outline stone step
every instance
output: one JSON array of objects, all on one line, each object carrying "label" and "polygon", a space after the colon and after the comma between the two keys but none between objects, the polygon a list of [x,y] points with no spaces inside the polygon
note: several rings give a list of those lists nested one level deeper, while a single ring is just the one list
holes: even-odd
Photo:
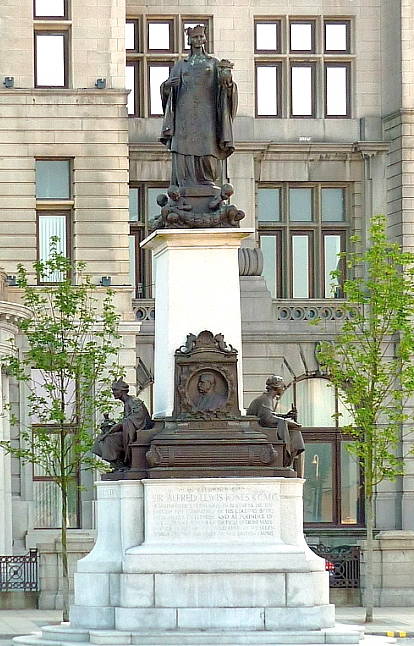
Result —
[{"label": "stone step", "polygon": [[[57,641],[49,639],[44,639],[40,633],[34,633],[30,635],[16,637],[12,639],[12,644],[18,646],[69,646],[73,645],[74,641],[62,640]],[[91,646],[91,641],[85,641],[81,642],[77,641],[76,644],[78,646]],[[130,646],[131,642],[120,642],[112,642],[114,645],[121,646]],[[105,642],[109,644],[110,642]]]},{"label": "stone step", "polygon": [[58,625],[49,625],[41,628],[42,636],[43,639],[52,641],[58,639],[62,641],[79,643],[80,642],[89,642],[89,630],[85,629],[81,629],[71,628],[69,622],[63,622]]},{"label": "stone step", "polygon": [[132,644],[131,640],[132,636],[131,632],[126,632],[114,630],[90,630],[90,643],[96,645],[102,645],[115,646],[121,644],[122,646],[125,644]]},{"label": "stone step", "polygon": [[162,633],[132,633],[131,645],[142,646],[216,646],[220,645],[231,646],[253,645],[262,646],[279,646],[291,644],[299,644],[309,646],[313,644],[344,644],[348,645],[359,644],[363,634],[358,631],[338,631],[333,628],[321,631],[246,631],[242,632],[230,631],[210,631],[206,632],[170,631]]},{"label": "stone step", "polygon": [[[33,635],[13,638],[13,644],[21,646],[70,646],[73,642],[62,641],[56,642],[42,639],[39,632],[37,637]],[[380,636],[373,636],[369,635],[359,642],[359,646],[390,646],[397,643],[396,638],[387,638]],[[200,642],[187,641],[186,639],[182,639],[179,643],[183,646],[199,646]],[[260,646],[275,646],[284,643],[279,641],[260,642]],[[218,646],[223,641],[210,641],[204,642],[202,646]],[[166,646],[167,642],[164,640],[151,643],[151,646]],[[314,646],[315,642],[289,642],[292,643],[297,643],[303,646]],[[343,646],[349,645],[350,641],[338,641],[334,642],[323,642],[327,644],[332,643],[343,644]],[[240,641],[226,642],[226,646],[240,646]],[[90,646],[91,642],[78,642],[78,646]],[[130,646],[127,644],[118,644],[118,646]],[[259,642],[250,642],[254,644]]]},{"label": "stone step", "polygon": [[[69,646],[74,643],[73,641],[50,639],[43,639],[41,632],[37,633],[33,633],[30,635],[16,637],[12,639],[12,644],[22,646]],[[88,641],[81,642],[77,641],[77,646],[90,646],[90,642]]]},{"label": "stone step", "polygon": [[361,646],[383,646],[396,643],[396,639],[390,638],[368,636],[364,638],[362,632],[357,627],[353,630],[348,627],[339,625],[334,628],[321,631],[239,631],[194,631],[132,632],[112,630],[93,630],[89,631],[69,628],[68,623],[63,625],[46,627],[40,632],[25,636],[13,638],[13,644],[21,646],[72,646],[75,642],[77,646],[105,645],[110,646],[222,646],[280,646],[292,644],[297,644],[303,646],[311,646],[315,644],[341,644],[350,646],[355,643]]}]

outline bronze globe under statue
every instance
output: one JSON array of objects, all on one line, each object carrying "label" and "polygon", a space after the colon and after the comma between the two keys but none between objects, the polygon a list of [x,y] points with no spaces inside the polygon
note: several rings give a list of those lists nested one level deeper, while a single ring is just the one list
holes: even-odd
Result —
[{"label": "bronze globe under statue", "polygon": [[227,202],[234,190],[230,184],[215,185],[222,177],[222,161],[234,152],[233,133],[233,122],[237,109],[237,87],[232,77],[233,64],[227,60],[219,60],[207,54],[205,50],[206,36],[203,24],[187,30],[190,53],[186,59],[177,62],[173,67],[169,77],[160,87],[164,113],[163,123],[160,141],[168,147],[172,154],[172,166],[171,185],[167,194],[159,196],[158,203],[162,207],[161,214],[152,222],[152,228],[198,228],[239,226],[239,222],[246,214]]}]

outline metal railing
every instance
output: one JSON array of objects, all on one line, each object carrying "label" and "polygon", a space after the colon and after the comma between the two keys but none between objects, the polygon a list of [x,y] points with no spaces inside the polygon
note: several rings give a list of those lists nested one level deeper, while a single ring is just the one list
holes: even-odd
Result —
[{"label": "metal railing", "polygon": [[360,588],[360,546],[350,546],[344,545],[332,547],[321,544],[310,544],[309,547],[317,554],[325,559],[325,567],[329,574],[329,584],[331,588]]},{"label": "metal railing", "polygon": [[22,555],[0,556],[0,592],[21,591],[29,592],[38,591],[38,553],[37,549],[31,549],[28,554]]}]

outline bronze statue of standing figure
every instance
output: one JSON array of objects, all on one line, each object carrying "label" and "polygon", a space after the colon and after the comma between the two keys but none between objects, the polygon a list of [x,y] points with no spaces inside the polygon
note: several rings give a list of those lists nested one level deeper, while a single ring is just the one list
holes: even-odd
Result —
[{"label": "bronze statue of standing figure", "polygon": [[[153,221],[153,228],[195,228],[239,226],[239,222],[245,214],[232,205],[227,204],[217,209],[222,188],[215,183],[222,180],[222,161],[234,152],[233,131],[233,122],[237,109],[237,87],[232,78],[233,63],[225,59],[220,61],[205,52],[206,37],[204,25],[198,25],[187,30],[190,53],[186,59],[178,61],[173,67],[168,78],[160,87],[164,116],[160,141],[168,147],[172,154],[171,187],[178,187],[178,193],[173,196],[163,208],[162,214]],[[186,205],[185,209],[176,206],[181,201]],[[188,203],[193,208],[188,210]]]}]

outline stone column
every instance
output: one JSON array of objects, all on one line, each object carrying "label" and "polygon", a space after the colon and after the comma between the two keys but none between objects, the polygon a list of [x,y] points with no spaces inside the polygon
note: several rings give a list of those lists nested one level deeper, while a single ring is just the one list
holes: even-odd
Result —
[{"label": "stone column", "polygon": [[254,229],[224,229],[158,230],[141,243],[143,247],[153,250],[156,289],[155,298],[155,372],[154,417],[167,417],[172,415],[174,404],[174,351],[185,343],[187,333],[199,334],[202,330],[210,330],[213,334],[222,333],[226,341],[238,350],[238,375],[239,405],[243,405],[240,298],[238,252],[241,240],[249,236]]}]

